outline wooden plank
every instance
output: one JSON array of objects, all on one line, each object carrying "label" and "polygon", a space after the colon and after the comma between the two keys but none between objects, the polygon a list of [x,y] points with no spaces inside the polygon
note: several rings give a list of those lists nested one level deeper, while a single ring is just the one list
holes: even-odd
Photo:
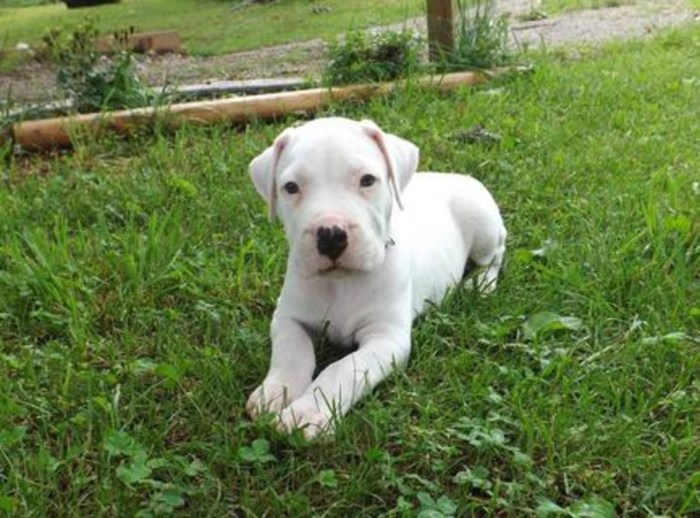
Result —
[{"label": "wooden plank", "polygon": [[437,60],[454,50],[456,38],[457,9],[456,0],[427,0],[427,17],[429,48],[430,60]]},{"label": "wooden plank", "polygon": [[173,90],[189,99],[219,96],[232,93],[249,94],[265,93],[286,90],[298,90],[310,86],[309,81],[300,77],[292,77],[288,78],[275,78],[247,80],[214,81],[207,83],[192,84],[172,87]]},{"label": "wooden plank", "polygon": [[[226,99],[176,104],[159,108],[143,108],[113,112],[85,114],[16,123],[12,129],[14,141],[23,148],[32,150],[69,146],[75,133],[108,129],[127,136],[140,126],[153,124],[156,119],[162,124],[175,128],[187,123],[208,124],[225,121],[244,122],[256,118],[267,119],[290,113],[318,110],[332,102],[353,100],[359,101],[390,93],[397,89],[406,87],[406,80],[395,83],[363,84],[334,88],[316,88],[291,92],[282,92]],[[444,91],[451,90],[463,85],[472,85],[484,82],[490,77],[508,71],[504,69],[486,73],[466,72],[426,77],[410,81],[411,85],[429,86]]]},{"label": "wooden plank", "polygon": [[[180,37],[178,31],[156,31],[152,32],[135,33],[128,36],[125,43],[125,50],[129,50],[135,52],[146,53],[150,52],[157,53],[176,53],[181,54],[183,50]],[[115,48],[115,42],[113,34],[98,39],[96,46],[98,51],[102,53],[107,53],[114,52]]]}]

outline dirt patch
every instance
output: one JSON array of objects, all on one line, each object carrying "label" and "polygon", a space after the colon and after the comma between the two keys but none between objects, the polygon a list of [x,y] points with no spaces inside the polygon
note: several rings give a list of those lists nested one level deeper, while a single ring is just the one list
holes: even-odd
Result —
[{"label": "dirt patch", "polygon": [[[632,5],[571,12],[537,21],[525,21],[537,6],[537,0],[498,0],[497,10],[510,18],[513,45],[532,48],[541,46],[552,47],[570,44],[597,44],[614,39],[625,39],[641,37],[655,33],[662,28],[700,22],[700,12],[691,10],[684,0],[639,0]],[[138,66],[140,76],[150,85],[177,84],[232,79],[243,79],[297,76],[311,78],[318,77],[325,64],[326,43],[321,39],[211,57],[182,56],[174,55],[141,57]],[[0,98],[22,101],[48,101],[58,97],[52,67],[31,62],[8,75],[0,75]],[[407,24],[422,34],[426,34],[426,22],[424,18],[416,18]],[[391,27],[398,29],[406,26],[405,22]]]},{"label": "dirt patch", "polygon": [[140,74],[150,84],[163,84],[173,82],[178,84],[195,81],[244,79],[293,76],[312,77],[318,75],[325,63],[326,44],[323,40],[317,39],[309,41],[209,57],[167,55],[160,57],[145,58],[139,65]]}]

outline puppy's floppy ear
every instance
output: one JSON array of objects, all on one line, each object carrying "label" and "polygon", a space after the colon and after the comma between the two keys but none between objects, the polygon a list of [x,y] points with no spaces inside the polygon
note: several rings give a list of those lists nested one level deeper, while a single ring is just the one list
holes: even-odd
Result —
[{"label": "puppy's floppy ear", "polygon": [[360,123],[367,134],[375,141],[386,161],[390,185],[399,208],[403,209],[400,194],[408,184],[413,175],[416,171],[419,159],[419,148],[410,142],[394,135],[384,133],[372,120],[362,120]]},{"label": "puppy's floppy ear", "polygon": [[281,155],[288,143],[291,136],[292,130],[288,128],[279,135],[275,140],[272,146],[268,147],[265,151],[253,159],[249,166],[249,173],[257,191],[263,199],[267,202],[270,221],[273,221],[276,215],[277,182],[276,181],[277,173],[276,169]]}]

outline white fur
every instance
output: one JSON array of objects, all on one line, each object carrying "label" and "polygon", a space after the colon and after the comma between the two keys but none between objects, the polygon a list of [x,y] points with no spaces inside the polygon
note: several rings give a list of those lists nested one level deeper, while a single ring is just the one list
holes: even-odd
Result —
[{"label": "white fur", "polygon": [[[270,369],[264,381],[250,396],[246,408],[253,419],[265,412],[276,413],[281,430],[303,429],[308,438],[333,429],[333,418],[341,416],[396,367],[406,363],[410,353],[412,320],[424,309],[426,301],[440,302],[449,288],[460,282],[468,259],[483,267],[477,278],[478,287],[487,292],[494,289],[505,249],[506,232],[496,203],[483,185],[469,176],[441,173],[415,173],[418,161],[418,147],[398,137],[384,133],[372,122],[325,117],[282,132],[273,145],[251,162],[250,171],[257,190],[267,202],[271,218],[279,214],[290,246],[286,275],[271,325],[272,353]],[[343,345],[357,344],[359,349],[330,365],[314,379],[315,358],[311,334],[324,331],[332,343]],[[347,247],[335,261],[319,253],[316,244],[317,228],[335,226],[347,232]],[[372,187],[362,187],[359,180],[368,173],[378,178]],[[290,181],[299,185],[299,193],[289,194],[283,187]]]}]

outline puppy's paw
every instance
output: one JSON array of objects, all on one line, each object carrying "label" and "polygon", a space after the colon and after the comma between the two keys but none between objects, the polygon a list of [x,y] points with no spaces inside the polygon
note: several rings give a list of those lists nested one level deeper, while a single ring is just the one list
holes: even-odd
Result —
[{"label": "puppy's paw", "polygon": [[302,398],[291,404],[280,413],[277,426],[280,431],[290,433],[296,429],[301,429],[306,439],[310,440],[322,435],[332,435],[334,431],[334,423],[333,414],[330,409],[323,410],[318,407],[313,399]]},{"label": "puppy's paw", "polygon": [[273,380],[265,380],[261,385],[256,388],[250,396],[246,405],[246,410],[249,416],[254,420],[267,413],[271,413],[278,414],[301,394],[301,390],[294,387],[292,385]]}]

